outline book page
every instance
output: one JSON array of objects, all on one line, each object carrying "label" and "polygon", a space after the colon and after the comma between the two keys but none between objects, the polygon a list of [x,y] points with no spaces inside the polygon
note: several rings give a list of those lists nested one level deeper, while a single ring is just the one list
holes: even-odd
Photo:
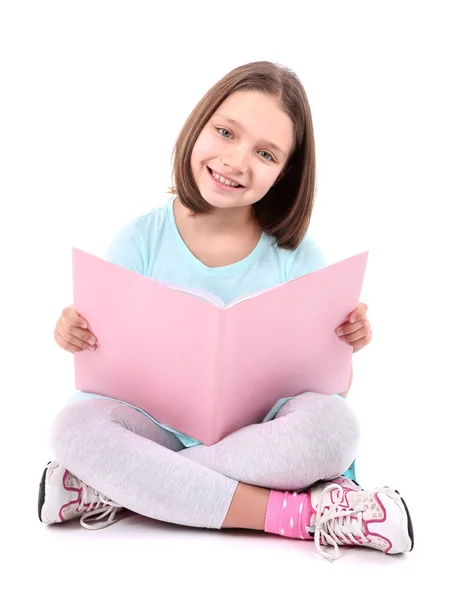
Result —
[{"label": "book page", "polygon": [[329,395],[339,393],[348,388],[353,350],[336,335],[335,330],[358,305],[365,272],[368,253],[364,252],[292,280],[258,295],[252,302],[235,301],[231,309],[223,312],[221,316],[223,338],[219,360],[218,391],[215,402],[215,425],[219,439],[246,425],[260,422],[279,399],[293,397],[306,391]]},{"label": "book page", "polygon": [[224,306],[224,309],[227,309],[235,305],[250,299],[258,296],[264,293],[282,286],[288,282],[283,282],[283,283],[273,286],[259,290],[253,292],[236,298],[228,304]]},{"label": "book page", "polygon": [[165,282],[159,281],[158,283],[175,290],[190,294],[203,299],[213,304],[222,309],[224,308],[224,303],[220,298],[213,294],[204,290],[193,288],[187,286]]},{"label": "book page", "polygon": [[107,396],[134,405],[161,422],[205,443],[213,443],[212,429],[213,415],[209,409],[213,402],[219,354],[221,323],[224,313],[211,301],[196,295],[175,290],[153,279],[73,248],[73,297],[75,309],[88,322],[98,341],[96,353],[82,352],[74,354],[75,387],[82,392]]}]

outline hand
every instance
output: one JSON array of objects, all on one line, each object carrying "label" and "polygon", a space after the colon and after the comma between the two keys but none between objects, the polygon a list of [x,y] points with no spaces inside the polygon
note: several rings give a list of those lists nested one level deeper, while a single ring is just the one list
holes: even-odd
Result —
[{"label": "hand", "polygon": [[370,343],[372,339],[372,334],[371,327],[366,315],[368,307],[363,303],[359,303],[357,309],[350,313],[347,321],[341,325],[336,330],[337,335],[339,335],[341,340],[344,341],[353,347],[353,352],[356,352],[360,350]]},{"label": "hand", "polygon": [[57,344],[66,351],[73,353],[82,351],[88,349],[91,351],[96,351],[96,338],[88,328],[87,322],[74,310],[73,305],[64,309],[56,325],[54,332],[54,338]]}]

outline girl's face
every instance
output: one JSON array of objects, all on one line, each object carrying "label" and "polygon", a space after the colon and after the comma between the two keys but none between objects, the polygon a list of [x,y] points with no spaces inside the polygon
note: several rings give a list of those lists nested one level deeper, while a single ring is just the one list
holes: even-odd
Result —
[{"label": "girl's face", "polygon": [[271,96],[257,91],[237,91],[227,98],[214,113],[196,140],[191,156],[191,171],[201,195],[208,203],[216,208],[232,208],[249,206],[263,198],[282,172],[292,151],[294,140],[293,124],[289,117],[279,108],[278,101]]}]

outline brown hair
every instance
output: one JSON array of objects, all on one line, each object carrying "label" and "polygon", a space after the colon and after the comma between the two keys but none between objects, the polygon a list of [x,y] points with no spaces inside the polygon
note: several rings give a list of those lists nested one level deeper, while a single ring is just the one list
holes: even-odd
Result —
[{"label": "brown hair", "polygon": [[316,173],[315,146],[311,113],[306,93],[302,84],[295,73],[288,68],[266,61],[248,63],[236,68],[227,74],[210,89],[199,102],[187,119],[176,141],[173,153],[173,170],[172,174],[175,184],[169,191],[177,194],[181,202],[195,214],[210,213],[214,208],[203,199],[196,185],[191,171],[190,160],[193,147],[204,126],[223,101],[235,91],[244,90],[254,90],[269,94],[278,99],[281,109],[291,118],[295,132],[295,142],[292,152],[280,177],[263,198],[252,206],[256,217],[264,232],[276,238],[278,246],[292,250],[297,248],[309,226],[314,202]]}]

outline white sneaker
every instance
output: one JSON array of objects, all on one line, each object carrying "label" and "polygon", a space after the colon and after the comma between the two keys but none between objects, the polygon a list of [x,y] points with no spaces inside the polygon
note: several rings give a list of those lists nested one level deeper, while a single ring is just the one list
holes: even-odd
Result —
[{"label": "white sneaker", "polygon": [[[308,529],[314,537],[315,544],[319,554],[331,561],[340,557],[338,545],[361,546],[377,549],[388,554],[406,553],[413,549],[414,539],[412,524],[406,504],[397,491],[387,487],[364,491],[354,481],[341,477],[333,481],[319,484],[310,490],[312,508],[314,512]],[[333,545],[335,550],[332,555],[321,549],[320,545]]]},{"label": "white sneaker", "polygon": [[[46,524],[60,523],[79,517],[81,525],[88,529],[100,529],[112,524],[116,514],[120,511],[122,507],[79,480],[57,461],[51,461],[45,469],[40,484],[38,506],[38,514],[41,521]],[[89,519],[94,522],[104,517],[109,517],[106,521],[99,523],[85,523]]]}]

